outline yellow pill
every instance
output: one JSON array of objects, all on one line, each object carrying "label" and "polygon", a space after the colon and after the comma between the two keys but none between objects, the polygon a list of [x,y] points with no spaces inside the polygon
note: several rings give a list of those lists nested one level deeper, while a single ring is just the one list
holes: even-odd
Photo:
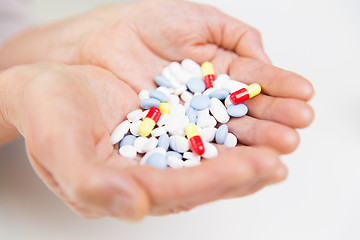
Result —
[{"label": "yellow pill", "polygon": [[204,62],[201,67],[202,68],[202,72],[204,77],[208,75],[213,75],[215,74],[214,69],[212,63],[208,62]]},{"label": "yellow pill", "polygon": [[159,109],[160,109],[162,115],[167,114],[165,113],[170,113],[170,105],[167,103],[164,102],[160,103]]}]

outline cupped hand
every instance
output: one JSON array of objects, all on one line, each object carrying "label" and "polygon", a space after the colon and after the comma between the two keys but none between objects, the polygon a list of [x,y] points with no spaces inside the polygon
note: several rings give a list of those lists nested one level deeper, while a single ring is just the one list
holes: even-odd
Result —
[{"label": "cupped hand", "polygon": [[33,167],[50,189],[81,215],[88,218],[98,218],[108,216],[128,220],[138,220],[147,215],[161,215],[190,209],[201,204],[220,199],[243,196],[258,190],[266,185],[280,181],[286,177],[286,169],[282,164],[274,151],[267,148],[240,146],[229,150],[223,146],[217,146],[221,153],[218,158],[206,160],[199,166],[191,168],[158,170],[149,166],[139,165],[134,161],[121,157],[110,143],[110,132],[125,118],[127,113],[139,107],[137,95],[129,86],[104,69],[92,66],[71,66],[48,64],[37,64],[11,68],[0,74],[0,86],[4,93],[0,98],[2,113],[7,123],[15,125],[25,138],[27,151]]},{"label": "cupped hand", "polygon": [[[127,83],[137,92],[143,89],[151,89],[155,87],[153,77],[172,61],[179,61],[185,58],[191,58],[198,62],[211,61],[214,65],[217,74],[227,73],[234,79],[248,84],[256,82],[262,86],[263,94],[246,102],[249,108],[249,116],[229,122],[229,126],[243,145],[267,145],[283,154],[294,151],[299,143],[299,137],[295,129],[308,126],[312,121],[314,116],[312,108],[306,103],[313,95],[312,85],[304,78],[294,73],[272,66],[263,49],[259,32],[248,25],[222,13],[213,7],[183,1],[163,0],[148,0],[143,2],[104,6],[86,14],[51,25],[36,29],[19,36],[4,46],[0,59],[0,67],[14,63],[46,60],[72,64],[91,64],[107,69]],[[1,56],[7,56],[2,62]]]}]

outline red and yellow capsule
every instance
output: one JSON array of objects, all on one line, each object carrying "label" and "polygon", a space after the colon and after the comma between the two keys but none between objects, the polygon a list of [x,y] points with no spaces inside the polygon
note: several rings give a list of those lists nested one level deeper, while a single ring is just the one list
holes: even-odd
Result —
[{"label": "red and yellow capsule", "polygon": [[204,154],[205,150],[205,148],[202,140],[197,129],[195,124],[190,123],[190,124],[187,125],[185,129],[185,132],[189,141],[191,149],[194,153],[200,155]]},{"label": "red and yellow capsule", "polygon": [[236,91],[231,94],[229,98],[231,103],[235,105],[239,104],[257,95],[261,92],[261,87],[259,84],[255,83]]},{"label": "red and yellow capsule", "polygon": [[216,80],[215,75],[215,74],[213,66],[210,62],[204,62],[201,67],[202,68],[203,78],[204,81],[206,86],[206,89],[214,87],[213,86],[213,82]]},{"label": "red and yellow capsule", "polygon": [[161,110],[157,107],[152,107],[149,111],[145,118],[140,126],[139,131],[140,135],[145,137],[149,135],[151,133],[159,119],[161,115]]}]

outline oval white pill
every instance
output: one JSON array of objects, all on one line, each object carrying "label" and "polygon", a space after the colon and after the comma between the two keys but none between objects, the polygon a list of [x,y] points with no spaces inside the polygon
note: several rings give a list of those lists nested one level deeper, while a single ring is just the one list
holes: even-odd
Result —
[{"label": "oval white pill", "polygon": [[146,137],[139,137],[137,138],[136,138],[134,142],[134,146],[137,152],[139,153],[143,153],[145,152],[144,149],[145,145],[147,144],[148,140]]},{"label": "oval white pill", "polygon": [[199,78],[202,78],[202,71],[201,66],[192,60],[190,59],[184,59],[181,63],[182,68],[187,71],[191,73],[195,76]]},{"label": "oval white pill", "polygon": [[202,163],[200,161],[194,160],[188,160],[184,161],[184,167],[193,167],[198,166]]},{"label": "oval white pill", "polygon": [[150,98],[149,93],[150,95],[150,91],[143,89],[143,91],[142,89],[138,95],[141,102],[142,100]]},{"label": "oval white pill", "polygon": [[224,80],[222,84],[223,89],[225,89],[229,91],[231,93],[236,91],[249,85],[242,83],[241,82],[229,79],[230,80]]},{"label": "oval white pill", "polygon": [[216,98],[211,98],[210,111],[217,121],[221,123],[226,123],[229,121],[230,117],[227,112],[226,108],[220,100]]},{"label": "oval white pill", "polygon": [[184,91],[181,95],[181,99],[185,102],[191,101],[190,100],[193,98],[193,94],[188,91]]},{"label": "oval white pill", "polygon": [[168,102],[167,102],[170,106],[171,108],[174,104],[175,105],[179,104],[180,99],[179,98],[177,95],[171,94],[168,96]]},{"label": "oval white pill", "polygon": [[211,95],[209,94],[211,93],[215,90],[217,89],[214,88],[209,88],[205,90],[202,94],[207,96]]},{"label": "oval white pill", "polygon": [[224,143],[225,146],[232,148],[236,146],[237,144],[237,139],[235,135],[231,133],[228,133]]},{"label": "oval white pill", "polygon": [[156,148],[158,143],[158,139],[154,137],[152,137],[148,139],[146,143],[143,147],[143,149],[142,147],[143,152],[147,152],[152,151]]},{"label": "oval white pill", "polygon": [[136,136],[140,136],[139,130],[140,126],[142,123],[141,119],[140,121],[138,121],[131,123],[130,127],[130,131],[132,135]]},{"label": "oval white pill", "polygon": [[232,105],[231,101],[230,103],[230,94],[227,98],[226,96],[224,103],[227,109],[230,105]]},{"label": "oval white pill", "polygon": [[131,112],[128,115],[127,113],[127,118],[130,122],[134,122],[139,120],[141,119],[143,115],[143,111],[140,109],[136,109],[138,110],[135,110]]},{"label": "oval white pill", "polygon": [[163,134],[167,133],[167,131],[165,127],[157,127],[159,128],[155,128],[151,133],[151,134],[153,137],[157,137]]},{"label": "oval white pill", "polygon": [[187,90],[187,86],[185,85],[182,85],[178,86],[178,87],[174,89],[174,94],[179,95],[183,92]]},{"label": "oval white pill", "polygon": [[165,125],[168,120],[170,116],[170,114],[168,113],[165,114],[160,116],[160,118],[157,124],[160,128],[161,127]]},{"label": "oval white pill", "polygon": [[185,116],[186,111],[184,106],[180,104],[175,104],[177,105],[173,105],[170,109],[170,114],[172,117],[177,116],[181,116],[179,117]]},{"label": "oval white pill", "polygon": [[116,127],[112,133],[110,137],[110,140],[113,145],[121,141],[121,140],[124,136],[129,130],[131,124],[130,121],[126,120],[125,120]]},{"label": "oval white pill", "polygon": [[218,155],[218,151],[215,146],[215,145],[212,144],[207,142],[204,142],[205,151],[203,155],[202,156],[202,157],[207,159],[212,158],[216,158]]},{"label": "oval white pill", "polygon": [[161,75],[167,79],[168,79],[171,85],[174,89],[180,86],[181,85],[172,73],[169,68],[170,67],[167,67],[163,69]]},{"label": "oval white pill", "polygon": [[144,112],[143,110],[142,116],[142,120],[144,120],[147,115],[149,111],[150,110],[145,110]]},{"label": "oval white pill", "polygon": [[200,161],[201,157],[202,156],[197,155],[192,152],[184,152],[183,157],[185,159],[197,161]]},{"label": "oval white pill", "polygon": [[184,162],[183,160],[176,157],[170,156],[168,156],[167,159],[167,164],[172,168],[176,169],[183,168],[184,166]]},{"label": "oval white pill", "polygon": [[172,150],[182,153],[188,151],[189,149],[189,142],[185,137],[176,135],[170,137],[170,146]]},{"label": "oval white pill", "polygon": [[124,145],[126,146],[122,146],[119,150],[120,155],[127,158],[131,159],[135,159],[137,155],[137,152],[134,146],[128,145]]}]

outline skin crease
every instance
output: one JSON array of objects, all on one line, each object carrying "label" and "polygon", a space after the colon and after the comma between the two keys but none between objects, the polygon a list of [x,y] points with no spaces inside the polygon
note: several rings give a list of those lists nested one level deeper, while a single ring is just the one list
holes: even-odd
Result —
[{"label": "skin crease", "polygon": [[[254,192],[266,185],[283,180],[288,172],[279,160],[278,153],[288,153],[294,151],[299,143],[299,137],[295,129],[309,126],[314,116],[312,108],[306,103],[313,96],[313,89],[308,80],[294,73],[272,66],[263,49],[258,31],[243,23],[224,14],[213,7],[181,1],[150,0],[132,4],[118,4],[102,7],[85,14],[52,24],[31,29],[9,40],[0,50],[0,69],[11,68],[0,74],[0,104],[2,116],[0,120],[1,133],[0,143],[16,136],[15,126],[24,136],[32,165],[49,187],[80,215],[89,218],[97,218],[107,216],[129,220],[138,220],[147,215],[161,215],[190,209],[201,204],[219,199],[243,196]],[[234,79],[247,83],[259,82],[264,93],[246,102],[249,108],[249,116],[229,121],[229,128],[238,138],[241,144],[247,145],[224,151],[222,146],[217,147],[223,152],[218,159],[206,160],[201,166],[188,169],[162,171],[144,166],[135,166],[115,153],[109,141],[109,134],[125,117],[126,113],[139,107],[136,91],[155,88],[153,77],[172,61],[179,61],[189,57],[200,63],[208,60],[213,62],[216,74],[227,73]],[[40,61],[47,61],[52,63],[9,68],[21,64],[31,64]],[[57,63],[94,66],[65,66]]]}]

